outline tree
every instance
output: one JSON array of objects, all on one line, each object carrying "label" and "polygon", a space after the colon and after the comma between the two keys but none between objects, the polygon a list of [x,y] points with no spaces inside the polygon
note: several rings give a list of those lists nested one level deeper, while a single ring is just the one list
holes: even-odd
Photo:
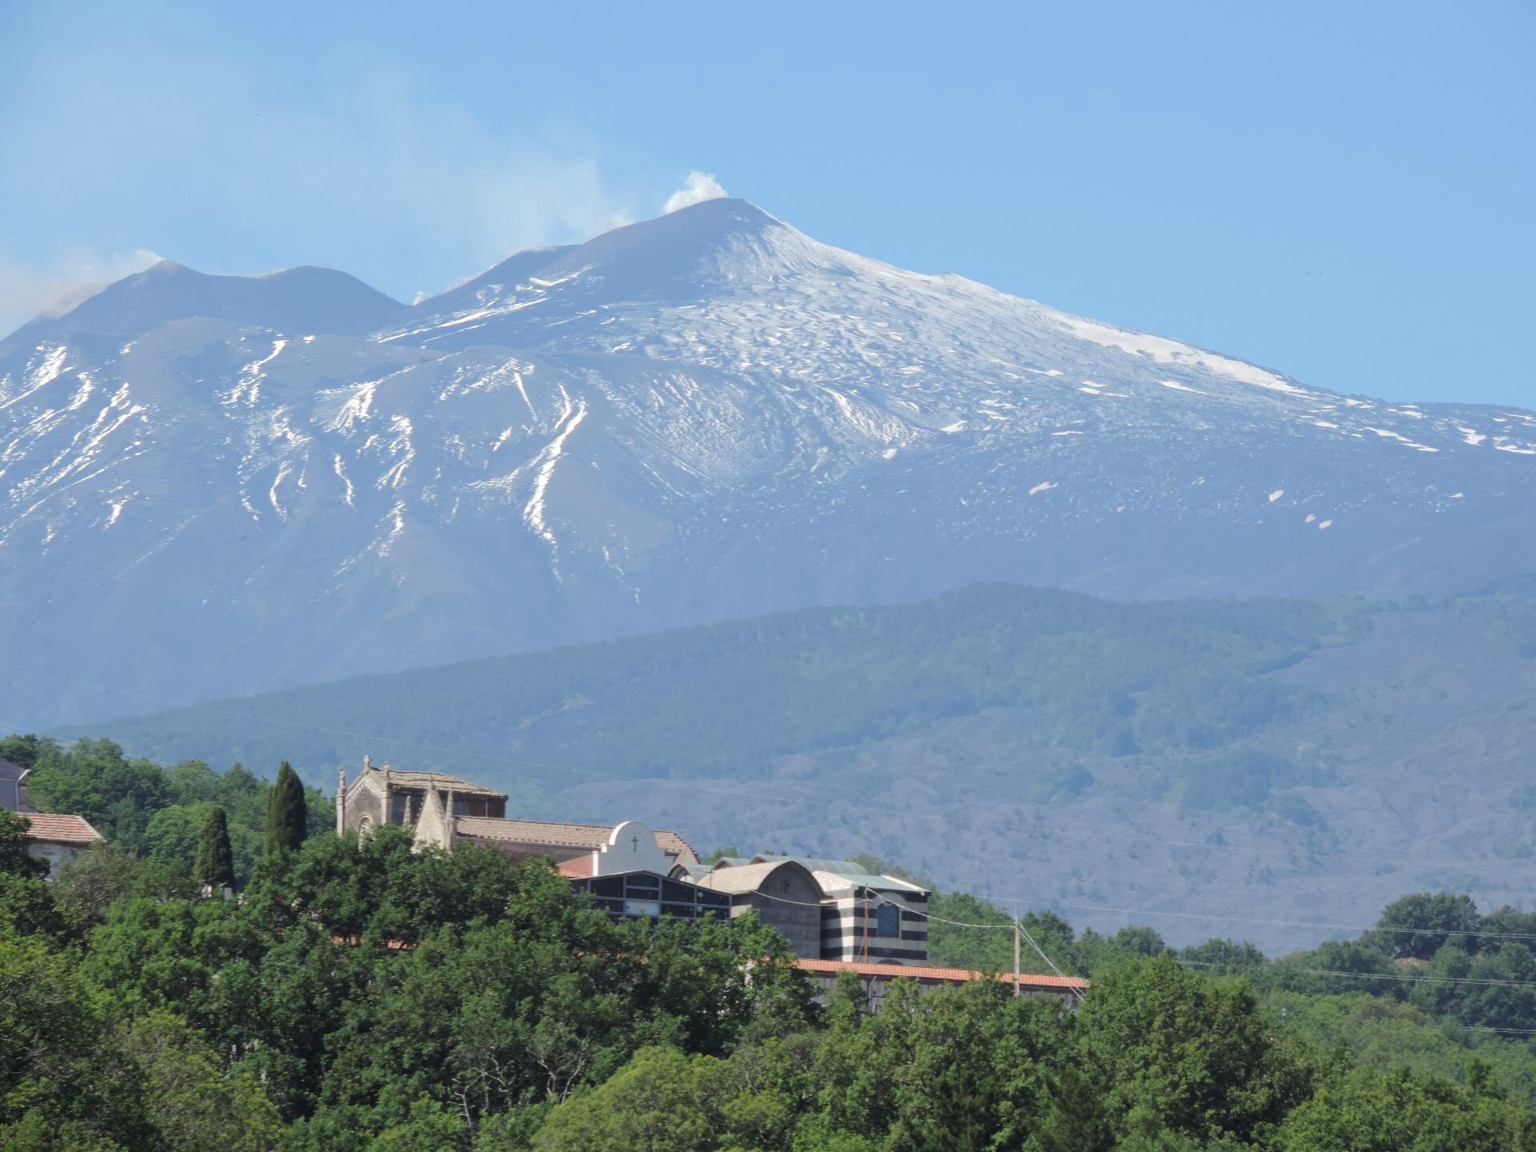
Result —
[{"label": "tree", "polygon": [[1260,1127],[1274,1123],[1307,1094],[1307,1072],[1286,1044],[1275,1041],[1278,1031],[1241,977],[1212,980],[1195,974],[1165,954],[1118,967],[1097,979],[1078,1016],[1081,1053],[1106,1082],[1105,1104],[1118,1135],[1155,1135],[1166,1130],[1208,1142],[1225,1134],[1248,1140]]},{"label": "tree", "polygon": [[1103,1152],[1113,1146],[1113,1134],[1104,1104],[1102,1087],[1067,1065],[1050,1085],[1051,1106],[1042,1119],[1037,1139],[1044,1152]]},{"label": "tree", "polygon": [[[155,813],[149,822],[143,837],[141,854],[158,863],[185,868],[189,875],[196,875],[195,867],[202,831],[215,804],[201,801],[171,805]],[[272,788],[268,785],[255,815],[242,820],[240,808],[221,802],[216,805],[224,810],[231,849],[236,887],[245,887],[256,862],[261,856],[264,842],[265,807]]]},{"label": "tree", "polygon": [[1107,938],[1090,929],[1083,932],[1072,951],[1075,957],[1075,966],[1081,974],[1090,975],[1125,963],[1134,958],[1155,956],[1166,951],[1166,945],[1160,934],[1150,927],[1127,926],[1121,929],[1112,937]]},{"label": "tree", "polygon": [[215,1148],[225,1152],[265,1152],[276,1144],[281,1118],[255,1078],[247,1073],[223,1074],[216,1055],[193,1028],[174,1014],[161,1010],[140,1017],[122,1030],[118,1044],[140,1069],[150,1090],[144,1094],[143,1111],[172,1152],[200,1152]]},{"label": "tree", "polygon": [[649,1047],[640,1049],[630,1062],[594,1091],[571,1097],[551,1112],[533,1144],[541,1152],[712,1152],[719,1147],[720,1119],[706,1106],[707,1094],[701,1091],[718,1062],[707,1056],[690,1057],[671,1047]]},{"label": "tree", "polygon": [[26,817],[0,808],[0,873],[15,875],[25,878],[35,878],[45,876],[48,871],[47,861],[35,859],[26,853],[26,834],[31,824]]},{"label": "tree", "polygon": [[13,734],[0,741],[0,759],[5,759],[24,769],[30,769],[34,767],[39,757],[44,751],[56,748],[56,742],[48,737],[40,737],[32,732],[25,735]]},{"label": "tree", "polygon": [[168,776],[180,803],[192,803],[200,801],[216,801],[220,799],[222,779],[205,761],[190,759],[179,762],[169,769]]},{"label": "tree", "polygon": [[412,1104],[409,1119],[403,1123],[386,1129],[367,1145],[367,1152],[453,1152],[463,1146],[464,1126],[459,1118],[429,1097],[422,1097]]},{"label": "tree", "polygon": [[[1314,994],[1368,992],[1391,997],[1400,996],[1405,989],[1400,972],[1385,953],[1370,945],[1341,941],[1326,941],[1313,952],[1296,953],[1279,959],[1262,977],[1266,984]],[[1381,979],[1368,979],[1372,975]]]},{"label": "tree", "polygon": [[280,766],[275,785],[269,799],[266,828],[265,852],[269,857],[281,851],[296,849],[305,839],[307,832],[307,813],[302,783],[288,762],[284,761]]},{"label": "tree", "polygon": [[1043,1054],[1056,1055],[1058,1006],[1029,998],[1014,999],[1003,985],[994,981],[973,981],[967,984],[929,992],[888,1007],[864,1022],[864,1029],[878,1040],[886,1010],[909,1011],[911,1044],[892,1071],[892,1121],[885,1135],[890,1145],[920,1152],[975,1152],[1002,1147],[1017,1147],[1027,1139],[1049,1092],[1038,1058]]},{"label": "tree", "polygon": [[[77,970],[69,953],[51,953],[39,939],[0,940],[0,1147],[23,1148],[159,1148],[145,1111],[143,1075],[114,1049],[106,999],[89,986]],[[30,1129],[42,1133],[69,1132],[56,1143],[29,1141]]]},{"label": "tree", "polygon": [[1254,945],[1229,939],[1211,938],[1202,944],[1186,947],[1179,953],[1181,961],[1206,969],[1210,975],[1232,974],[1242,972],[1262,972],[1270,962],[1266,955]]},{"label": "tree", "polygon": [[99,841],[62,866],[52,881],[52,888],[60,910],[80,933],[105,920],[111,906],[131,891],[138,862],[128,849],[115,841]]},{"label": "tree", "polygon": [[214,806],[204,823],[200,836],[195,868],[196,879],[202,884],[210,886],[216,892],[224,888],[233,888],[235,884],[233,856],[225,811],[222,807]]},{"label": "tree", "polygon": [[77,814],[86,818],[109,839],[121,841],[135,851],[140,850],[144,830],[153,812],[174,802],[174,791],[162,768],[144,759],[125,759],[121,747],[110,740],[79,740],[65,752],[50,743],[39,745],[36,764],[27,785],[31,801],[42,810]]},{"label": "tree", "polygon": [[1111,940],[1112,945],[1124,953],[1136,956],[1149,957],[1158,955],[1168,951],[1167,946],[1160,934],[1154,929],[1144,926],[1127,926],[1120,929]]},{"label": "tree", "polygon": [[24,936],[63,937],[68,933],[69,923],[60,913],[49,882],[35,877],[25,877],[10,873],[0,872],[0,936]]},{"label": "tree", "polygon": [[[1385,908],[1374,930],[1362,938],[1362,943],[1375,945],[1391,956],[1429,959],[1449,938],[1478,931],[1481,919],[1471,897],[1445,892],[1432,894],[1425,892],[1402,897]],[[1468,951],[1474,951],[1478,939],[1474,936],[1464,941]]]},{"label": "tree", "polygon": [[1493,1152],[1530,1147],[1528,1127],[1522,1134],[1518,1115],[1501,1102],[1463,1090],[1443,1080],[1415,1077],[1404,1070],[1390,1074],[1363,1067],[1351,1070],[1337,1083],[1326,1086],[1291,1112],[1280,1132],[1279,1146],[1287,1152],[1397,1152],[1401,1149],[1429,1152]]}]

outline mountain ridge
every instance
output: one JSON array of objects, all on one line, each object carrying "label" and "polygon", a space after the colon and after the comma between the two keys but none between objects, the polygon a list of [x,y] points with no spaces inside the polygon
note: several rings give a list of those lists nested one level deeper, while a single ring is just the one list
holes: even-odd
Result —
[{"label": "mountain ridge", "polygon": [[190,319],[224,319],[252,327],[290,329],[308,321],[323,329],[363,334],[383,324],[393,313],[407,308],[347,273],[307,264],[254,276],[206,274],[170,260],[162,260],[145,270],[108,285],[61,315],[38,317],[1,341],[0,349],[22,340],[77,333],[100,336],[125,334],[172,321]]},{"label": "mountain ridge", "polygon": [[[745,202],[720,199],[555,249],[520,253],[421,305],[400,305],[340,272],[300,269],[252,280],[166,270],[127,278],[60,319],[32,322],[0,345],[0,651],[41,653],[47,673],[119,687],[126,668],[140,689],[171,698],[229,694],[341,676],[360,666],[397,669],[821,604],[900,602],[978,580],[1033,582],[1116,596],[1447,592],[1536,568],[1536,415],[1498,406],[1396,404],[1326,392],[1224,355],[1064,313],[954,277],[912,273],[825,245]],[[111,698],[81,687],[45,691],[17,682],[10,689],[34,725],[101,715]]]}]

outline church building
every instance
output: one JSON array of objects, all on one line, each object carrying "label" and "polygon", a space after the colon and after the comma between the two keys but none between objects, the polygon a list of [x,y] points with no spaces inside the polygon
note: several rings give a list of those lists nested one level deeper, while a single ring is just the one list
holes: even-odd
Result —
[{"label": "church building", "polygon": [[435,845],[448,850],[467,844],[491,847],[517,858],[552,857],[562,873],[573,878],[612,875],[623,872],[652,871],[666,877],[676,865],[696,865],[699,859],[691,846],[675,832],[653,829],[633,820],[610,826],[507,818],[507,796],[478,784],[441,773],[401,770],[365,759],[363,772],[349,783],[345,771],[340,773],[336,814],[338,835],[360,835],[385,824],[411,828],[419,845]]}]

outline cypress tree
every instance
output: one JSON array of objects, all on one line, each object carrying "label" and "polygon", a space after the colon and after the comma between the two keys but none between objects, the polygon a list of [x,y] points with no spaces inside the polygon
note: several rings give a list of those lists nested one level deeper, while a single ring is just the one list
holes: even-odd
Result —
[{"label": "cypress tree", "polygon": [[208,885],[217,893],[222,888],[233,888],[235,883],[234,868],[226,815],[223,807],[214,807],[210,812],[201,830],[195,868],[197,878],[201,884]]},{"label": "cypress tree", "polygon": [[270,795],[265,834],[265,853],[270,856],[281,850],[296,849],[305,838],[307,829],[307,812],[302,783],[287,761],[283,761],[280,766],[275,785]]}]

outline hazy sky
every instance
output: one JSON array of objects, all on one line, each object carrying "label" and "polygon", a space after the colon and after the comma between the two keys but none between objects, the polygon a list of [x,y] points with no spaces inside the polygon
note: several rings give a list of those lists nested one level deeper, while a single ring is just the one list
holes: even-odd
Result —
[{"label": "hazy sky", "polygon": [[1536,406],[1536,381],[1527,352],[1536,323],[1536,5],[1511,3],[978,5],[836,4],[512,5],[0,4],[0,327],[7,331],[49,301],[164,256],[209,272],[258,272],[305,262],[344,268],[403,300],[469,276],[521,246],[581,239],[617,220],[653,216],[696,170],[824,241],[925,272],[951,271],[1072,311],[1216,348],[1324,387],[1402,399],[1458,399]]}]

